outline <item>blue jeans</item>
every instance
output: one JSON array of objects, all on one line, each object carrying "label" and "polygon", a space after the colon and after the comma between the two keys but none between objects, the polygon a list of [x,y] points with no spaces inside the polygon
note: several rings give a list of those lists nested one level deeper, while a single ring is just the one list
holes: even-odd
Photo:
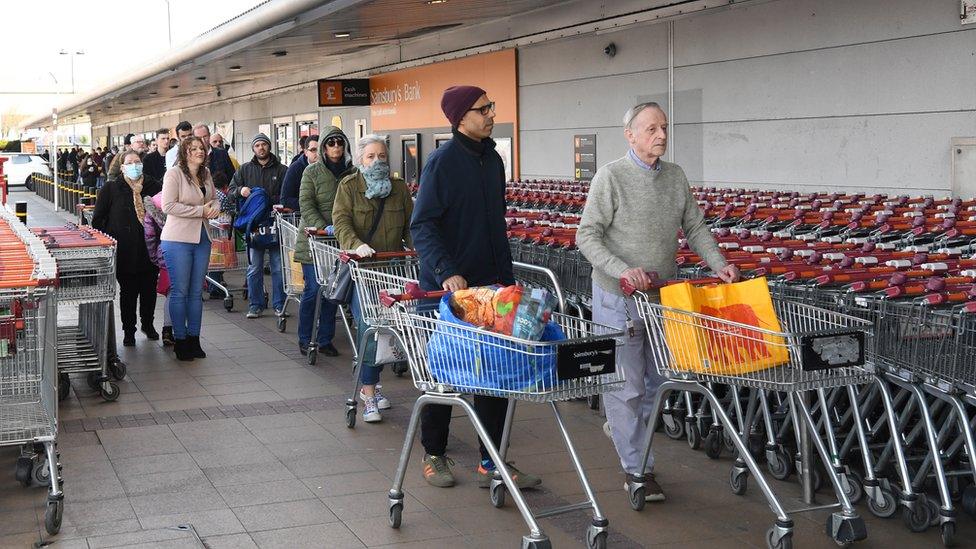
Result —
[{"label": "blue jeans", "polygon": [[200,242],[195,244],[163,240],[161,244],[164,260],[170,275],[171,287],[167,302],[173,324],[173,333],[175,339],[184,339],[188,336],[200,336],[203,305],[201,299],[204,278],[209,265],[211,244],[205,228],[201,228]]},{"label": "blue jeans", "polygon": [[[319,287],[316,277],[316,270],[314,264],[301,264],[304,280],[304,288],[300,302],[298,330],[298,340],[301,347],[308,347],[311,338],[314,321],[315,301]],[[322,300],[317,341],[319,348],[326,346],[331,344],[335,334],[337,305],[324,299]]]},{"label": "blue jeans", "polygon": [[359,305],[358,292],[358,286],[354,291],[351,307],[352,314],[356,322],[357,336],[357,349],[362,358],[361,373],[361,381],[363,385],[375,385],[379,382],[380,374],[384,365],[375,366],[377,347],[375,337],[364,338],[368,326],[363,320]]},{"label": "blue jeans", "polygon": [[266,305],[264,294],[264,255],[268,254],[270,261],[270,267],[272,283],[272,301],[275,311],[283,308],[285,301],[282,276],[280,251],[280,247],[274,246],[268,249],[248,248],[250,264],[247,271],[247,286],[249,297],[249,303],[252,308],[265,309]]}]

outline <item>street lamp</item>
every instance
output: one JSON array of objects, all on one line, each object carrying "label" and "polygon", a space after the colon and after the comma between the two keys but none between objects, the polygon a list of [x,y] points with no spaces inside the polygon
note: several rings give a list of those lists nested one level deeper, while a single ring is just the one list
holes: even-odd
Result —
[{"label": "street lamp", "polygon": [[74,94],[75,93],[74,80],[74,59],[76,55],[83,55],[86,53],[83,51],[78,51],[70,52],[63,49],[59,52],[59,55],[70,55],[71,77],[71,93]]}]

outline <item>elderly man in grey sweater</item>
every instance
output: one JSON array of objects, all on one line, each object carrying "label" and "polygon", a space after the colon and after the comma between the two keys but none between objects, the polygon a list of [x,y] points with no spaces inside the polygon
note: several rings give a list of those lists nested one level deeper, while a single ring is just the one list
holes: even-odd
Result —
[{"label": "elderly man in grey sweater", "polygon": [[739,271],[727,263],[706,225],[683,170],[679,166],[660,160],[667,148],[668,124],[666,115],[656,103],[643,103],[628,110],[624,117],[624,134],[630,146],[627,155],[600,168],[593,179],[577,234],[578,247],[593,266],[593,320],[602,324],[626,329],[623,345],[617,352],[617,368],[623,371],[626,381],[622,390],[604,394],[604,403],[610,434],[624,470],[630,480],[645,483],[646,501],[662,501],[666,498],[653,473],[653,453],[645,467],[641,465],[654,397],[661,381],[643,325],[630,322],[639,319],[634,302],[624,296],[618,284],[625,277],[639,290],[648,290],[652,282],[647,272],[656,272],[663,279],[675,277],[679,229],[683,230],[691,248],[703,258],[723,281],[738,281]]}]

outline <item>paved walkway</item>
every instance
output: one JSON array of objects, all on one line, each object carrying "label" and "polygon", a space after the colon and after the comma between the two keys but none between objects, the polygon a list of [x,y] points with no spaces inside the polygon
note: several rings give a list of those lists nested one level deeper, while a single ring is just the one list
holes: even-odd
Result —
[{"label": "paved walkway", "polygon": [[[525,526],[511,503],[498,510],[489,505],[487,492],[476,486],[477,442],[469,423],[455,419],[449,449],[460,483],[452,489],[430,488],[420,476],[421,448],[416,444],[406,479],[406,499],[402,528],[393,531],[387,524],[387,498],[415,392],[410,380],[383,373],[384,389],[395,403],[381,424],[345,428],[342,408],[349,384],[349,344],[337,340],[342,356],[332,359],[322,356],[315,367],[306,366],[295,344],[295,317],[290,318],[286,333],[277,333],[272,317],[246,321],[241,312],[226,313],[218,300],[205,303],[203,343],[209,358],[188,363],[175,362],[170,352],[138,335],[136,347],[119,349],[129,371],[118,402],[106,403],[76,377],[71,396],[62,405],[60,445],[65,480],[65,516],[61,534],[50,538],[43,533],[44,488],[19,486],[10,474],[0,475],[0,548],[30,547],[42,541],[58,548],[153,547],[169,548],[430,547],[517,547]],[[641,514],[629,509],[613,449],[601,430],[602,418],[579,401],[561,405],[598,498],[611,523],[610,547],[761,548],[773,517],[755,489],[739,498],[728,490],[729,456],[715,461],[663,436],[658,443],[658,477],[669,495],[666,504],[649,504]],[[543,474],[543,488],[526,494],[531,506],[575,503],[583,497],[547,406],[519,404],[510,455],[520,468]],[[871,538],[862,547],[940,547],[935,530],[909,535],[899,519],[877,520],[862,506]],[[540,521],[556,548],[581,546],[588,516],[581,513]],[[796,544],[800,547],[834,547],[823,534],[824,512],[796,516]],[[30,195],[29,218],[32,225],[55,224],[65,219],[45,208],[45,203]],[[976,529],[971,518],[960,516],[959,546],[975,545]],[[799,494],[795,483],[772,482],[786,500]],[[0,447],[0,463],[13,464],[16,451]]]}]

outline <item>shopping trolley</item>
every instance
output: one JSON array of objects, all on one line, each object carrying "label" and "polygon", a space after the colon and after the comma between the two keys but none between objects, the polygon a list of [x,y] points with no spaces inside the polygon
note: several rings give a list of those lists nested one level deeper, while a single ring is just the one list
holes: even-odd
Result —
[{"label": "shopping trolley", "polygon": [[[355,297],[367,328],[365,332],[357,337],[358,342],[367,341],[369,337],[376,339],[392,331],[392,319],[389,308],[383,305],[379,298],[382,291],[404,287],[408,284],[415,284],[419,276],[419,259],[415,250],[399,252],[382,252],[365,259],[350,253],[341,253],[339,260],[349,265],[351,278],[356,287]],[[513,272],[517,283],[529,287],[540,287],[551,290],[556,297],[558,312],[565,312],[566,304],[558,281],[554,272],[547,268],[513,261]],[[357,399],[360,388],[360,375],[364,353],[356,348],[354,360],[354,385],[352,393],[346,404],[346,423],[349,428],[355,427],[357,412]],[[394,362],[391,368],[398,377],[405,373],[407,367],[404,362]],[[509,414],[514,414],[514,407],[510,406]]]},{"label": "shopping trolley", "polygon": [[238,250],[236,234],[230,222],[225,220],[210,220],[211,252],[206,281],[211,287],[223,292],[225,296],[223,302],[225,310],[229,312],[234,309],[234,300],[230,286],[226,281],[219,281],[210,276],[210,273],[244,272],[249,264],[246,250]]},{"label": "shopping trolley", "polygon": [[283,207],[275,207],[275,220],[279,240],[283,287],[286,298],[281,312],[277,318],[277,328],[279,332],[284,332],[287,327],[287,316],[286,312],[289,301],[294,301],[299,304],[304,288],[304,281],[303,274],[300,264],[294,261],[295,247],[299,240],[299,233],[298,226],[300,218],[300,214]]},{"label": "shopping trolley", "polygon": [[35,483],[49,487],[45,517],[45,530],[52,535],[59,533],[63,512],[63,500],[61,470],[56,444],[58,427],[57,404],[57,306],[54,288],[56,273],[55,263],[42,244],[10,214],[0,208],[0,285],[0,446],[21,446],[21,454],[16,463],[15,478],[26,486]]},{"label": "shopping trolley", "polygon": [[58,305],[58,362],[59,378],[58,391],[59,401],[68,397],[71,385],[70,374],[87,374],[87,385],[107,401],[116,401],[120,394],[119,386],[110,379],[121,380],[126,376],[126,366],[118,357],[115,350],[115,332],[113,306],[116,290],[116,243],[111,237],[90,227],[68,224],[62,227],[44,227],[31,229],[46,246],[57,263],[58,273],[57,301]]},{"label": "shopping trolley", "polygon": [[[339,247],[338,239],[324,230],[306,229],[307,236],[315,270],[316,278],[319,288],[316,297],[313,323],[307,356],[307,363],[312,366],[317,362],[318,346],[317,336],[321,319],[321,310],[327,278],[340,259],[342,251]],[[345,305],[338,305],[338,311],[355,358],[357,354],[357,344],[353,334],[350,319],[351,315]]]},{"label": "shopping trolley", "polygon": [[[863,520],[851,504],[840,477],[832,467],[827,467],[826,472],[838,500],[836,505],[786,510],[760,470],[742,434],[749,420],[735,426],[708,383],[786,393],[793,422],[801,433],[806,430],[813,446],[823,463],[832,464],[830,452],[820,435],[820,427],[814,418],[804,393],[813,392],[822,399],[822,390],[864,384],[871,380],[865,359],[873,345],[872,324],[862,319],[774,297],[773,305],[783,330],[778,332],[702,314],[685,311],[660,305],[652,293],[639,291],[622,279],[621,286],[625,294],[633,297],[650,342],[657,371],[666,379],[658,389],[643,459],[647,462],[663,405],[671,392],[680,391],[697,393],[708,400],[738,452],[729,477],[733,492],[739,495],[746,493],[748,474],[753,475],[777,520],[765,537],[770,548],[792,547],[793,522],[789,514],[834,507],[841,507],[827,518],[826,532],[839,544],[847,544],[867,538]],[[752,371],[747,367],[710,358],[709,350],[721,346],[744,349],[776,349],[786,359],[783,364]],[[640,511],[644,506],[645,489],[643,476],[629,476],[627,485],[632,507]],[[805,477],[812,479],[812,460],[805,460],[801,465]],[[668,282],[656,281],[658,287]],[[718,282],[712,279],[701,282]]]},{"label": "shopping trolley", "polygon": [[[522,548],[551,548],[551,543],[536,519],[578,510],[591,509],[593,517],[586,534],[588,548],[606,547],[609,523],[599,506],[560,412],[558,402],[618,389],[624,379],[614,368],[616,340],[622,332],[570,315],[553,313],[552,317],[567,337],[559,341],[533,341],[504,336],[489,331],[442,321],[438,318],[436,303],[446,292],[423,292],[416,283],[410,283],[399,296],[383,291],[380,298],[384,305],[391,307],[394,337],[405,352],[415,387],[424,392],[414,404],[389,499],[389,523],[395,529],[401,525],[404,502],[403,482],[423,408],[432,404],[459,406],[464,410],[496,466],[496,473],[489,486],[492,505],[499,507],[504,505],[507,490],[531,532],[522,537]],[[586,496],[586,501],[532,513],[505,463],[505,459],[511,428],[511,412],[507,417],[500,445],[495,446],[465,394],[478,395],[549,404]],[[432,368],[427,347],[436,336],[440,338],[439,345],[450,358],[443,370]],[[471,379],[469,365],[480,363],[482,375],[479,383],[450,381]],[[516,382],[506,373],[520,372],[532,378],[531,386]],[[508,360],[496,364],[489,357],[498,355],[492,351],[500,351]]]}]

